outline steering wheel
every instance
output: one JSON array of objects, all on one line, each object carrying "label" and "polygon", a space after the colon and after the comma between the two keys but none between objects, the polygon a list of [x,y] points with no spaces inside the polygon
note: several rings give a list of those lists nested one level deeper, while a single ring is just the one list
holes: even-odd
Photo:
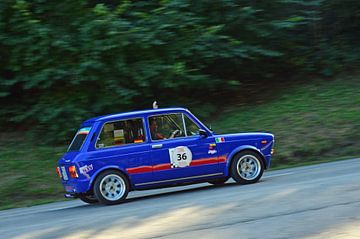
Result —
[{"label": "steering wheel", "polygon": [[170,134],[169,138],[174,138],[179,136],[182,135],[182,131],[178,129],[175,130],[171,133]]}]

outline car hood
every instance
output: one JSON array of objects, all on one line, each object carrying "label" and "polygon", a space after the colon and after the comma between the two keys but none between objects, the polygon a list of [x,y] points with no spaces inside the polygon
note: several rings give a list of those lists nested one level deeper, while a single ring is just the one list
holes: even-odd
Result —
[{"label": "car hood", "polygon": [[226,139],[226,140],[230,140],[247,139],[265,139],[272,140],[274,139],[274,135],[270,133],[256,132],[252,132],[248,133],[241,133],[223,134],[214,134],[214,137],[222,137]]}]

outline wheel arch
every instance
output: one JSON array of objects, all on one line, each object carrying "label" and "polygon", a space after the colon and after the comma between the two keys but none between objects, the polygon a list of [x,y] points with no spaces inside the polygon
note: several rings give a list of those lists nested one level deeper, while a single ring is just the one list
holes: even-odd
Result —
[{"label": "wheel arch", "polygon": [[231,166],[232,162],[237,154],[238,154],[245,151],[251,151],[259,155],[262,160],[264,164],[264,169],[267,169],[267,165],[265,157],[258,148],[255,147],[250,145],[244,145],[234,149],[228,156],[226,162],[225,175],[228,176],[230,175]]},{"label": "wheel arch", "polygon": [[100,174],[106,171],[114,170],[119,172],[123,174],[125,176],[129,183],[129,191],[133,190],[132,189],[132,186],[131,181],[129,175],[125,172],[127,171],[115,165],[109,165],[97,171],[96,172],[91,178],[89,185],[89,187],[87,191],[93,190],[93,187],[96,180]]}]

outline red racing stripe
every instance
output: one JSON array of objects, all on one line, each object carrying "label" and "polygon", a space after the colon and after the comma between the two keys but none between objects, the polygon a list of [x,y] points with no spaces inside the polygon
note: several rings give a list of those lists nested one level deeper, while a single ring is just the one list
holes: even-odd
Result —
[{"label": "red racing stripe", "polygon": [[152,172],[153,171],[152,166],[139,166],[141,167],[129,168],[126,169],[129,174],[133,174],[142,173]]},{"label": "red racing stripe", "polygon": [[219,161],[217,162],[222,163],[223,163],[227,161],[227,155],[223,156],[221,156],[219,157]]},{"label": "red racing stripe", "polygon": [[218,163],[217,158],[206,158],[204,159],[200,159],[191,161],[190,166],[198,166],[207,164],[211,164]]},{"label": "red racing stripe", "polygon": [[167,164],[160,164],[153,166],[153,170],[156,171],[166,170],[171,169],[171,164],[169,163],[165,163]]},{"label": "red racing stripe", "polygon": [[[126,169],[129,174],[133,174],[154,172],[158,171],[167,170],[171,169],[171,165],[170,163],[166,163],[164,164],[160,164],[152,166],[143,166],[132,168],[130,168]],[[199,159],[191,161],[190,166],[199,166],[208,164],[221,163],[226,162],[226,155],[223,156],[211,158],[207,158]]]}]

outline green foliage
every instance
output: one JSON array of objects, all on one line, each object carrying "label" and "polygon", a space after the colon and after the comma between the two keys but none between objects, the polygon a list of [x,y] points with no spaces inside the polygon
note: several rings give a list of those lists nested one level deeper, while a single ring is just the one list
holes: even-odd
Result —
[{"label": "green foliage", "polygon": [[[70,135],[82,120],[95,115],[147,107],[156,99],[163,105],[189,105],[210,113],[214,111],[210,105],[218,98],[240,89],[245,84],[259,85],[292,75],[308,72],[329,75],[351,67],[357,69],[353,63],[359,60],[358,38],[359,1],[347,0],[345,6],[342,1],[311,0],[239,1],[231,0],[209,1],[202,0],[194,1],[185,0],[161,1],[152,0],[142,1],[86,1],[2,0],[0,6],[0,122],[4,129],[16,127],[34,132],[38,135],[51,135],[48,139],[62,141]],[[205,100],[209,105],[201,106]]]},{"label": "green foliage", "polygon": [[226,109],[224,114],[213,122],[213,128],[216,133],[245,132],[254,132],[263,131],[275,134],[275,156],[272,162],[272,167],[291,165],[295,165],[325,160],[329,161],[341,158],[354,158],[360,156],[359,150],[360,142],[357,140],[360,136],[360,116],[359,112],[360,98],[360,81],[358,77],[348,79],[344,78],[326,82],[312,79],[312,83],[308,83],[302,86],[288,87],[287,92],[278,98],[264,103],[256,107],[242,106],[239,107],[231,106]]}]

